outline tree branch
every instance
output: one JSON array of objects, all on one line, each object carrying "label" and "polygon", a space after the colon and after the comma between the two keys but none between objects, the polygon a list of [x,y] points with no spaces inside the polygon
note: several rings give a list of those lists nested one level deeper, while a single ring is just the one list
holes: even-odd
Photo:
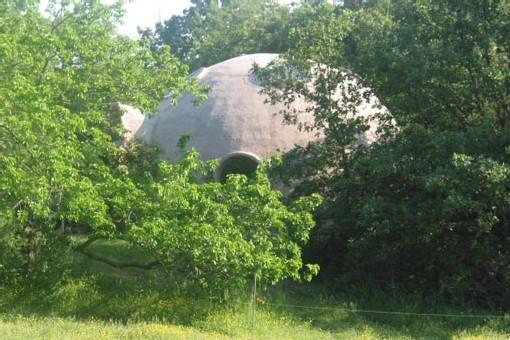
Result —
[{"label": "tree branch", "polygon": [[5,125],[0,123],[0,128],[2,129],[11,135],[12,138],[28,152],[33,159],[37,159],[36,158],[34,154],[31,149],[26,146],[21,139],[17,136],[15,132]]},{"label": "tree branch", "polygon": [[86,250],[86,248],[96,241],[105,238],[100,236],[93,236],[88,239],[83,243],[73,249],[81,253],[91,259],[100,262],[104,263],[115,268],[121,269],[130,268],[135,268],[148,270],[160,265],[161,265],[161,261],[157,260],[146,262],[137,262],[135,261],[121,262],[104,257],[94,254],[91,252]]},{"label": "tree branch", "polygon": [[91,244],[96,241],[100,239],[103,239],[103,237],[99,236],[96,235],[89,238],[83,243],[74,248],[76,249],[75,250],[82,252],[83,251]]},{"label": "tree branch", "polygon": [[143,263],[137,262],[120,262],[110,259],[99,256],[87,251],[83,250],[77,250],[89,258],[96,261],[104,263],[115,268],[121,269],[130,268],[135,268],[148,270],[153,268],[161,264],[160,262],[156,260],[148,262]]}]

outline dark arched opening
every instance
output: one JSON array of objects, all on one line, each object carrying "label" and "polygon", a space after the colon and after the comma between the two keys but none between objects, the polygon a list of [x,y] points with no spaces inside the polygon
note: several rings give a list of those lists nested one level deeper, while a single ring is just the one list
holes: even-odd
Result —
[{"label": "dark arched opening", "polygon": [[235,152],[228,155],[221,160],[218,168],[215,175],[216,179],[222,182],[226,180],[227,176],[230,174],[242,174],[248,176],[250,176],[254,174],[257,168],[260,163],[260,159],[255,155],[251,153],[243,152]]}]

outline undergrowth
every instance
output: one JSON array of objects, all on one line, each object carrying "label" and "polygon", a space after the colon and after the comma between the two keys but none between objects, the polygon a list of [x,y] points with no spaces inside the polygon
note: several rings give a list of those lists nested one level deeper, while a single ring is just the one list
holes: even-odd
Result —
[{"label": "undergrowth", "polygon": [[[254,313],[250,291],[238,292],[222,302],[208,298],[204,292],[197,293],[178,286],[161,270],[119,270],[77,254],[73,268],[66,279],[48,290],[15,291],[0,287],[0,337],[17,338],[33,338],[58,339],[60,333],[76,339],[102,338],[187,338],[210,339],[231,338],[286,339],[510,339],[510,316],[503,319],[419,316],[352,312],[354,310],[396,311],[415,313],[463,314],[493,314],[502,312],[475,309],[455,308],[442,301],[435,301],[417,294],[389,293],[366,288],[334,293],[323,285],[283,284],[277,287],[263,287],[257,291],[257,303]],[[105,256],[122,258],[138,252],[121,242],[110,243],[106,242],[97,243],[95,251]],[[138,258],[146,254],[138,253]]]}]

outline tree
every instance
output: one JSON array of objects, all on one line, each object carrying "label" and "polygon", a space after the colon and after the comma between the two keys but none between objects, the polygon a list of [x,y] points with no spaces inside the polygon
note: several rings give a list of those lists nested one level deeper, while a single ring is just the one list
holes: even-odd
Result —
[{"label": "tree", "polygon": [[173,16],[162,24],[158,24],[154,35],[158,45],[170,45],[175,54],[179,57],[193,69],[210,65],[246,53],[279,53],[285,51],[288,47],[287,42],[288,28],[287,24],[290,13],[288,7],[281,5],[277,1],[259,0],[254,1],[238,0],[222,1],[222,6],[215,5],[215,2],[197,1],[180,16]]},{"label": "tree", "polygon": [[[121,112],[116,103],[127,103],[150,112],[159,102],[159,98],[169,91],[177,98],[182,91],[191,91],[201,98],[204,92],[187,74],[188,68],[171,55],[168,46],[154,49],[148,40],[135,41],[116,36],[114,26],[122,14],[121,4],[106,6],[95,0],[85,0],[71,4],[54,1],[48,18],[41,15],[34,4],[19,8],[15,0],[0,4],[0,173],[0,279],[3,284],[45,285],[60,279],[74,251],[79,251],[93,259],[121,268],[163,266],[169,271],[186,273],[175,280],[199,282],[204,286],[217,287],[241,284],[249,273],[267,281],[277,281],[286,277],[299,278],[302,267],[300,249],[313,225],[310,212],[320,199],[313,196],[292,207],[284,206],[278,193],[272,191],[263,174],[251,181],[241,177],[234,177],[224,185],[207,181],[206,173],[213,165],[199,162],[195,153],[189,153],[178,165],[169,165],[159,159],[157,151],[139,144],[122,144]],[[118,263],[91,253],[89,246],[99,238],[123,239],[151,252],[155,256],[150,263]],[[78,245],[71,235],[79,230],[89,239]],[[250,205],[255,211],[237,209]]]},{"label": "tree", "polygon": [[[289,102],[299,95],[311,103],[316,122],[307,128],[324,131],[324,139],[288,156],[286,175],[302,183],[297,192],[321,192],[326,200],[320,213],[322,221],[312,237],[311,258],[321,263],[322,275],[349,284],[364,284],[370,282],[384,288],[399,287],[490,306],[508,306],[508,296],[500,294],[509,282],[509,239],[508,226],[509,172],[508,141],[509,86],[507,1],[385,1],[381,0],[334,8],[326,5],[317,7],[303,6],[295,14],[286,68],[315,71],[312,78],[288,79],[282,89],[266,88],[273,100]],[[385,137],[368,147],[355,145],[355,136],[366,129],[367,121],[354,119],[349,113],[370,92],[374,92],[391,114],[378,116]],[[340,101],[333,94],[340,90],[346,95]],[[287,112],[287,117],[291,123],[297,112]],[[391,119],[398,123],[399,129],[391,129]]]},{"label": "tree", "polygon": [[264,169],[260,169],[253,179],[242,175],[230,175],[224,183],[204,179],[217,164],[199,162],[197,152],[191,151],[176,165],[161,163],[158,172],[137,199],[149,203],[139,206],[137,211],[133,211],[130,220],[129,232],[125,235],[134,243],[150,251],[173,277],[187,276],[187,285],[194,283],[213,292],[221,292],[228,288],[243,287],[254,274],[261,283],[274,283],[286,278],[297,280],[304,278],[309,279],[317,273],[318,266],[302,264],[301,247],[307,243],[310,231],[315,224],[311,213],[322,200],[316,195],[301,199],[288,206],[282,202],[282,194],[272,189]]},{"label": "tree", "polygon": [[[84,224],[95,232],[105,234],[116,226],[109,213],[111,195],[118,189],[115,185],[122,182],[114,163],[118,150],[114,142],[120,140],[122,131],[119,124],[121,112],[114,107],[117,102],[131,103],[147,110],[156,105],[159,97],[170,89],[177,93],[194,85],[185,78],[187,68],[183,66],[165,49],[153,52],[148,49],[146,40],[138,42],[114,36],[114,27],[122,12],[119,4],[104,6],[97,1],[84,1],[70,5],[53,1],[48,18],[41,16],[35,3],[19,9],[17,0],[0,4],[0,46],[2,83],[0,87],[0,169],[2,176],[0,183],[0,203],[2,219],[6,221],[2,229],[4,235],[11,235],[16,251],[6,252],[5,256],[15,256],[19,262],[14,266],[23,275],[34,274],[57,267],[50,264],[58,257],[48,246],[64,245],[54,233],[54,229],[65,224]],[[51,260],[43,258],[43,248]]]}]

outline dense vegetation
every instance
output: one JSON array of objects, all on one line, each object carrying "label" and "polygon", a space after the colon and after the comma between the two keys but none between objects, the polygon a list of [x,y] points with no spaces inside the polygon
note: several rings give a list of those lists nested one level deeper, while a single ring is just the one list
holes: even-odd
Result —
[{"label": "dense vegetation", "polygon": [[153,38],[157,46],[170,45],[173,53],[190,66],[192,70],[211,65],[242,54],[255,53],[279,53],[288,50],[289,8],[274,0],[237,0],[221,1],[221,7],[218,0],[191,0],[192,7],[186,9],[182,15],[177,15],[164,22],[157,25],[154,33],[145,30],[144,34]]},{"label": "dense vegetation", "polygon": [[[310,102],[316,118],[314,125],[302,128],[325,132],[324,140],[287,155],[284,168],[276,171],[284,179],[299,183],[296,196],[318,192],[327,199],[319,214],[321,222],[314,232],[308,256],[321,265],[321,277],[327,281],[336,280],[338,288],[369,282],[381,288],[395,288],[441,295],[457,302],[509,307],[510,299],[505,288],[510,282],[510,212],[509,121],[510,117],[509,22],[509,1],[401,1],[397,0],[345,1],[344,6],[330,6],[327,1],[302,1],[300,6],[284,8],[271,1],[238,1],[198,1],[181,16],[175,16],[156,29],[155,37],[159,44],[175,46],[178,55],[193,67],[204,66],[244,52],[284,52],[285,63],[276,64],[258,74],[268,85],[266,91],[274,101],[293,102],[297,94]],[[372,122],[352,115],[372,92],[378,97],[382,106],[376,120],[380,127],[381,142],[360,146],[358,137]],[[284,112],[284,118],[292,124],[299,112]],[[257,17],[273,6],[278,9]],[[343,92],[342,100],[331,94]],[[221,22],[233,24],[218,27]]]},{"label": "dense vegetation", "polygon": [[[134,143],[119,146],[122,137],[119,102],[128,103],[149,111],[168,90],[177,97],[184,89],[203,97],[203,89],[187,76],[188,68],[171,55],[167,47],[152,49],[148,39],[134,41],[114,35],[115,24],[121,16],[121,5],[106,6],[97,1],[88,0],[74,3],[54,2],[48,17],[41,15],[34,4],[9,1],[0,4],[0,72],[2,79],[0,89],[0,282],[16,289],[52,286],[65,279],[75,251],[116,268],[163,268],[165,277],[197,291],[203,290],[212,296],[223,297],[227,290],[242,287],[255,276],[260,282],[275,283],[285,278],[308,279],[317,273],[317,266],[302,264],[301,246],[307,242],[310,230],[314,225],[311,213],[321,200],[317,195],[303,198],[287,205],[282,202],[282,194],[272,189],[263,169],[254,177],[232,176],[224,183],[214,182],[211,175],[216,162],[201,162],[194,151],[187,153],[177,165],[159,160],[156,150]],[[150,254],[145,262],[116,261],[93,254],[91,245],[101,239],[124,240]],[[75,234],[87,235],[86,239],[77,240]]]},{"label": "dense vegetation", "polygon": [[[325,139],[288,156],[289,164],[287,177],[302,178],[301,193],[319,192],[327,198],[320,215],[323,221],[314,233],[310,256],[321,264],[323,278],[337,280],[338,287],[369,282],[384,288],[396,288],[446,296],[457,302],[509,307],[510,299],[506,288],[510,282],[510,156],[509,152],[510,86],[509,3],[505,1],[386,1],[380,0],[349,7],[304,7],[295,13],[296,27],[291,35],[291,48],[285,56],[289,67],[315,70],[313,80],[289,78],[283,91],[268,89],[274,100],[292,101],[296,91],[314,106],[315,124],[307,128],[324,130]],[[378,119],[382,137],[379,142],[369,146],[357,144],[356,136],[367,129],[369,121],[352,117],[352,109],[363,103],[368,92],[376,93],[383,106]],[[331,95],[340,90],[346,95],[340,100]],[[295,112],[287,112],[287,119],[291,122]],[[312,89],[305,83],[313,81]]]},{"label": "dense vegetation", "polygon": [[[449,324],[414,317],[358,316],[336,309],[314,313],[259,305],[259,325],[244,303],[231,307],[244,298],[254,277],[259,285],[259,294],[270,300],[294,304],[461,314],[510,308],[510,3],[507,0],[346,0],[344,6],[335,7],[322,0],[303,1],[289,8],[271,0],[192,1],[192,7],[133,40],[115,34],[115,26],[122,16],[121,3],[107,7],[97,0],[51,1],[50,13],[43,15],[37,10],[38,1],[3,0],[0,4],[0,330],[19,337],[16,328],[54,328],[53,321],[63,322],[63,328],[90,328],[90,332],[110,332],[111,336],[190,336],[195,331],[136,323],[159,320],[196,326],[203,332],[218,332],[234,337],[248,336],[248,330],[261,337],[296,337],[295,326],[304,337],[505,337],[508,322],[460,321]],[[211,180],[215,161],[205,162],[192,150],[175,165],[159,160],[159,150],[134,142],[124,144],[119,103],[130,104],[150,113],[163,95],[171,91],[174,99],[187,90],[204,99],[208,91],[186,75],[195,68],[207,66],[242,53],[282,53],[282,60],[262,70],[254,66],[269,100],[290,103],[299,96],[307,100],[316,118],[313,124],[301,128],[321,132],[324,138],[261,167],[255,176],[230,175],[222,184]],[[328,291],[308,290],[291,285],[268,292],[267,286],[287,279],[310,279],[319,272]],[[117,325],[31,319],[35,315],[135,322],[126,329]],[[378,114],[370,120],[352,115],[374,93],[380,100]],[[269,174],[279,181],[290,181],[295,189],[291,198],[272,190]],[[379,139],[372,143],[358,143],[371,123],[379,126]],[[294,124],[300,112],[281,112],[287,123]],[[312,329],[296,320],[309,320],[327,332]],[[352,293],[346,297],[330,299],[330,293]],[[458,305],[461,309],[448,309],[442,302]],[[56,337],[54,329],[38,336]],[[217,333],[199,333],[217,338]]]}]

